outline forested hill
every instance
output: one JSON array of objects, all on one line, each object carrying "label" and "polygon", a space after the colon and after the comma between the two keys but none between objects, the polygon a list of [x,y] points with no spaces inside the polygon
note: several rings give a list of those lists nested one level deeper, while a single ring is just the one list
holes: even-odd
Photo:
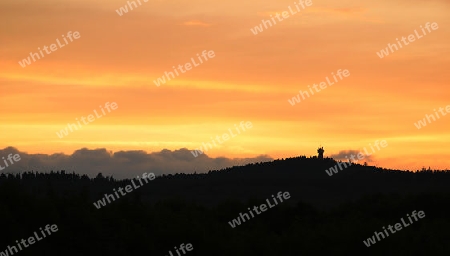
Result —
[{"label": "forested hill", "polygon": [[[448,240],[450,201],[450,171],[437,172],[431,171],[412,172],[394,171],[367,166],[353,165],[330,176],[324,171],[338,164],[335,160],[300,157],[225,169],[202,174],[180,174],[158,177],[101,207],[97,207],[104,196],[132,184],[140,184],[137,180],[119,180],[99,174],[96,178],[60,171],[46,173],[0,174],[0,216],[2,220],[2,231],[0,235],[0,255],[6,255],[7,246],[16,246],[16,240],[26,239],[46,225],[57,225],[58,231],[45,239],[20,251],[20,255],[72,256],[99,255],[119,256],[140,255],[165,255],[176,246],[189,243],[193,245],[193,250],[185,255],[190,256],[216,255],[221,256],[245,256],[352,255],[448,255],[450,251]],[[395,224],[415,210],[425,212],[424,218],[401,231],[369,247],[362,242],[383,230],[382,226]],[[291,198],[233,228],[230,222],[252,207],[264,204],[279,192],[289,192]]]},{"label": "forested hill", "polygon": [[[133,196],[138,197],[145,202],[154,202],[164,198],[181,197],[188,201],[192,201],[205,205],[213,205],[227,199],[246,201],[250,199],[265,199],[280,191],[288,191],[293,196],[289,203],[295,203],[300,200],[314,205],[321,208],[332,206],[367,195],[381,193],[415,194],[450,191],[450,171],[440,171],[424,170],[413,172],[407,171],[391,170],[356,164],[348,165],[341,164],[342,170],[338,167],[338,162],[330,158],[321,159],[302,157],[298,157],[233,167],[221,170],[213,170],[203,174],[180,174],[160,176],[133,192]],[[112,189],[131,184],[131,180],[116,180],[112,177],[105,177],[101,174],[92,179],[85,175],[74,174],[63,171],[44,173],[27,172],[20,175],[0,174],[0,184],[7,182],[20,183],[23,190],[37,194],[45,193],[68,194],[82,192],[92,200],[99,198],[106,193],[113,193]],[[334,167],[337,173],[329,171]],[[332,177],[325,171],[331,172]]]}]

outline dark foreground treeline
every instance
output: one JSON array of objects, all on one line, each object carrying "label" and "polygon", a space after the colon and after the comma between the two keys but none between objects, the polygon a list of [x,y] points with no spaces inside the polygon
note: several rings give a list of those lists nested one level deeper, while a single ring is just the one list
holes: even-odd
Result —
[{"label": "dark foreground treeline", "polygon": [[[7,246],[16,246],[16,240],[27,239],[47,224],[57,224],[58,231],[16,254],[25,255],[169,255],[169,251],[178,256],[173,248],[182,244],[192,243],[194,249],[185,255],[279,255],[283,256],[314,255],[449,255],[450,205],[450,172],[421,171],[417,173],[392,171],[366,166],[354,165],[330,177],[323,171],[337,163],[331,159],[320,160],[300,157],[209,172],[208,174],[172,175],[160,177],[99,209],[92,205],[106,194],[112,194],[114,189],[131,184],[130,180],[117,181],[112,178],[99,175],[94,179],[84,176],[62,172],[42,173],[25,173],[21,175],[0,175],[0,214],[2,225],[0,236],[0,252],[6,253]],[[233,228],[228,223],[243,213],[248,213],[248,208],[264,203],[279,191],[291,193],[290,199]],[[385,227],[399,223],[415,210],[425,212],[425,217],[367,248],[363,242]]]}]

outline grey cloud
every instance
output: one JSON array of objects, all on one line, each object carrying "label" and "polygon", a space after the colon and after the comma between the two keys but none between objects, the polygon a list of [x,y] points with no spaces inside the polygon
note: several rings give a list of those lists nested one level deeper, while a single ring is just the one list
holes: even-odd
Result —
[{"label": "grey cloud", "polygon": [[[186,148],[172,151],[165,149],[159,152],[148,153],[144,151],[123,151],[115,152],[109,151],[103,148],[99,149],[92,149],[82,148],[69,155],[59,153],[50,155],[44,154],[29,154],[22,152],[12,147],[8,147],[0,151],[0,158],[5,157],[9,154],[20,154],[21,160],[6,168],[1,172],[8,173],[14,173],[35,170],[33,171],[46,172],[64,169],[68,172],[73,172],[94,177],[100,172],[105,176],[113,175],[114,177],[119,179],[140,176],[145,172],[152,172],[156,175],[180,173],[199,173],[206,172],[210,170],[216,170],[237,165],[244,165],[250,163],[272,161],[273,159],[266,155],[262,155],[252,158],[228,158],[222,157],[212,158],[204,154],[194,157],[191,152]],[[4,167],[3,160],[0,160],[0,165]]]},{"label": "grey cloud", "polygon": [[[357,155],[358,153],[362,153],[364,156],[364,157],[361,161],[362,162],[368,162],[368,163],[373,161],[372,159],[372,155],[367,156],[364,152],[365,151],[351,150],[342,150],[337,154],[333,154],[328,157],[330,157],[336,160],[347,161],[348,161],[349,156],[353,154],[354,155],[356,160],[357,160]],[[355,161],[355,162],[359,162],[359,161]]]}]

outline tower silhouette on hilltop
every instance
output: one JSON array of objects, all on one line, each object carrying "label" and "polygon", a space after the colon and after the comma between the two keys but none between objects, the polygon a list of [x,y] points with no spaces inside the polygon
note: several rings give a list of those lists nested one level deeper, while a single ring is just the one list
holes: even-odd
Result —
[{"label": "tower silhouette on hilltop", "polygon": [[319,147],[317,151],[318,153],[318,158],[322,160],[323,160],[323,155],[324,151],[323,147]]}]

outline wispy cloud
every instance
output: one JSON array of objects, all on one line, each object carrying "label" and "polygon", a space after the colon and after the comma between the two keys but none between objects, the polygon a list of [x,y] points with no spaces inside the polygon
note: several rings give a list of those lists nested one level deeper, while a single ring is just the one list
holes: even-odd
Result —
[{"label": "wispy cloud", "polygon": [[212,25],[212,24],[205,23],[201,21],[195,20],[191,21],[188,21],[183,23],[183,25],[188,26],[197,26],[208,27]]}]

